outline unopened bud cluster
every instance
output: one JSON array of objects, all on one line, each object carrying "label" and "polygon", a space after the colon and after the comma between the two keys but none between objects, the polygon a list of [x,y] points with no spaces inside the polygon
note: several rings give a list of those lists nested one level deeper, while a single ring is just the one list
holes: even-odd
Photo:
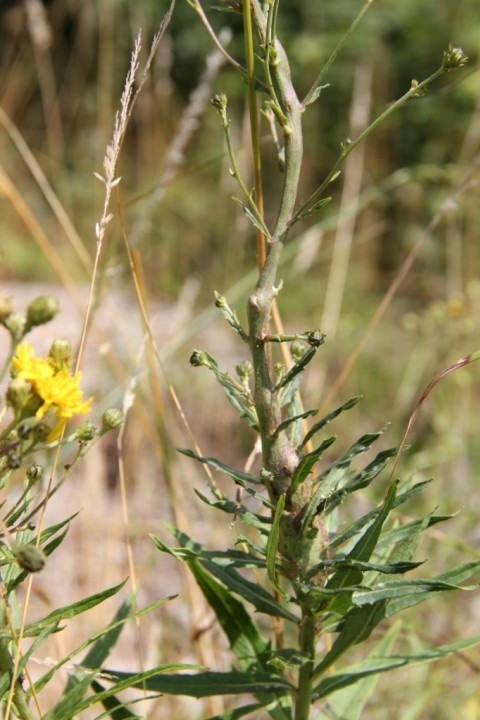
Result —
[{"label": "unopened bud cluster", "polygon": [[454,47],[450,42],[448,49],[443,53],[442,69],[445,73],[453,69],[458,68],[464,66],[468,62],[468,58],[462,49],[458,47],[459,48]]}]

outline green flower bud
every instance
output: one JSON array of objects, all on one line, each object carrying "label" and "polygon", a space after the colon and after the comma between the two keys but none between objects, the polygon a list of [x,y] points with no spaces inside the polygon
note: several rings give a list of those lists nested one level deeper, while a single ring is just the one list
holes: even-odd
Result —
[{"label": "green flower bud", "polygon": [[192,366],[196,367],[205,366],[209,366],[208,358],[205,352],[197,350],[194,350],[191,356],[189,361]]},{"label": "green flower bud", "polygon": [[39,442],[46,440],[49,435],[52,431],[52,428],[45,423],[39,422],[34,428],[33,433],[36,441]]},{"label": "green flower bud", "polygon": [[75,434],[76,440],[82,445],[87,444],[94,439],[97,434],[97,430],[95,426],[89,421],[84,421],[78,428]]},{"label": "green flower bud", "polygon": [[51,346],[48,355],[49,359],[57,371],[64,369],[70,370],[73,361],[72,348],[69,342],[63,339],[56,339]]},{"label": "green flower bud", "polygon": [[19,411],[23,409],[31,398],[31,386],[26,380],[19,378],[13,378],[10,382],[7,389],[6,396],[7,404],[12,407],[14,411]]},{"label": "green flower bud", "polygon": [[25,319],[20,315],[16,313],[12,313],[6,317],[2,324],[10,333],[14,338],[21,338],[24,333],[25,323]]},{"label": "green flower bud", "polygon": [[216,292],[215,293],[215,306],[220,309],[228,308],[228,305],[225,297]]},{"label": "green flower bud", "polygon": [[43,477],[44,473],[44,469],[40,464],[34,463],[27,468],[26,475],[27,478],[30,483],[34,483],[40,481]]},{"label": "green flower bud", "polygon": [[32,426],[27,423],[22,423],[16,428],[17,434],[19,439],[24,440],[28,439],[31,434],[32,430]]},{"label": "green flower bud", "polygon": [[12,452],[7,455],[6,462],[8,468],[13,470],[16,469],[20,468],[21,464],[21,460],[18,455]]},{"label": "green flower bud", "polygon": [[251,376],[253,372],[253,368],[252,363],[248,360],[246,360],[241,362],[236,365],[236,370],[238,377],[242,380],[246,380],[250,376]]},{"label": "green flower bud", "polygon": [[443,54],[442,69],[445,72],[451,71],[450,70],[464,66],[468,61],[468,57],[466,57],[464,51],[460,48],[454,48],[451,42],[448,48]]},{"label": "green flower bud", "polygon": [[223,93],[219,93],[210,99],[211,104],[214,106],[217,111],[221,114],[225,111],[228,104],[228,100],[227,96]]},{"label": "green flower bud", "polygon": [[20,568],[29,572],[38,572],[44,568],[46,560],[46,555],[40,548],[30,544],[14,543],[11,548],[13,556]]},{"label": "green flower bud", "polygon": [[302,342],[298,341],[294,341],[290,347],[290,351],[293,359],[296,363],[302,358],[306,350],[306,346]]},{"label": "green flower bud", "polygon": [[307,342],[313,347],[318,347],[324,343],[325,339],[325,335],[318,330],[316,331],[311,331],[307,333]]},{"label": "green flower bud", "polygon": [[5,322],[10,315],[13,314],[13,307],[10,302],[9,299],[4,296],[0,296],[0,324],[5,324]]},{"label": "green flower bud", "polygon": [[106,431],[113,430],[118,428],[122,425],[124,418],[123,412],[120,410],[115,408],[111,408],[103,413],[102,418],[102,430]]},{"label": "green flower bud", "polygon": [[53,296],[47,295],[43,295],[33,300],[27,307],[26,320],[26,327],[29,329],[49,322],[56,316],[60,308],[57,300]]}]

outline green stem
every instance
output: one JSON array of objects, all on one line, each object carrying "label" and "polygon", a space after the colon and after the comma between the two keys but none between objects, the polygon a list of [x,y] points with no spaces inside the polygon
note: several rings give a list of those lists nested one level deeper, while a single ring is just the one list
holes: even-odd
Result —
[{"label": "green stem", "polygon": [[[34,716],[29,708],[26,695],[18,678],[15,682],[15,686],[13,692],[13,701],[18,717],[22,720],[34,720]],[[12,659],[8,649],[7,642],[3,639],[0,643],[0,674],[8,673],[12,677],[14,668]]]},{"label": "green stem", "polygon": [[310,197],[297,211],[292,219],[292,224],[299,220],[302,216],[338,174],[350,153],[362,142],[382,123],[394,112],[413,97],[421,95],[422,93],[432,82],[445,73],[444,69],[440,68],[426,79],[420,83],[411,86],[409,90],[402,96],[394,102],[365,129],[356,139],[352,141],[346,146],[323,182]]},{"label": "green stem", "polygon": [[312,659],[300,668],[298,678],[297,702],[296,702],[294,720],[308,720],[310,713],[310,708],[312,700],[313,674],[315,655],[315,620],[308,614],[304,614],[300,628],[300,636],[299,641],[300,651]]}]

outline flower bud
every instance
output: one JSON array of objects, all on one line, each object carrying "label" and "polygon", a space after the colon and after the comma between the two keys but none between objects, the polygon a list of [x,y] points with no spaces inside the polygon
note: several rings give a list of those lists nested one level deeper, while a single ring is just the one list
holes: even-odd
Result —
[{"label": "flower bud", "polygon": [[34,463],[28,467],[26,472],[26,476],[28,480],[32,484],[39,481],[43,478],[44,473],[44,469],[40,464]]},{"label": "flower bud", "polygon": [[11,313],[13,314],[8,315],[2,323],[14,338],[21,338],[24,333],[25,323],[25,319],[20,315],[16,313]]},{"label": "flower bud", "polygon": [[37,572],[43,569],[46,561],[46,555],[40,548],[30,544],[13,543],[11,550],[14,557],[20,568],[29,572]]},{"label": "flower bud", "polygon": [[443,53],[442,69],[445,73],[453,69],[464,66],[468,61],[468,57],[466,57],[464,51],[460,48],[454,48],[450,42],[448,49]]},{"label": "flower bud", "polygon": [[19,411],[24,408],[31,397],[31,389],[30,385],[27,381],[20,378],[13,378],[9,383],[6,394],[6,400],[8,405],[12,407],[14,411]]},{"label": "flower bud", "polygon": [[20,423],[22,424],[18,425],[16,429],[17,435],[20,440],[25,440],[29,438],[31,434],[32,430],[32,425],[31,425],[27,423]]},{"label": "flower bud", "polygon": [[297,362],[302,358],[306,350],[305,346],[302,342],[298,341],[294,341],[290,347],[290,352],[294,361]]},{"label": "flower bud", "polygon": [[48,357],[51,364],[54,368],[56,372],[63,369],[70,370],[73,359],[71,344],[66,340],[62,339],[56,339],[51,346],[49,350]]},{"label": "flower bud", "polygon": [[27,306],[26,321],[26,326],[28,329],[47,323],[55,317],[59,311],[58,301],[52,296],[48,295],[44,295],[36,298]]},{"label": "flower bud", "polygon": [[206,354],[204,351],[194,350],[191,356],[189,361],[191,365],[195,367],[206,366],[208,367],[209,365],[208,359]]},{"label": "flower bud", "polygon": [[241,380],[245,380],[252,375],[253,371],[252,363],[248,360],[246,360],[241,362],[236,365],[236,371],[238,376]]},{"label": "flower bud", "polygon": [[17,454],[12,452],[7,455],[6,461],[7,467],[12,470],[13,470],[17,469],[21,467],[21,460]]},{"label": "flower bud", "polygon": [[84,421],[78,428],[75,434],[76,440],[82,445],[88,444],[90,442],[94,439],[97,433],[96,427],[89,421]]},{"label": "flower bud", "polygon": [[33,433],[36,441],[39,442],[45,441],[48,437],[52,430],[50,426],[40,421],[37,425],[35,425]]},{"label": "flower bud", "polygon": [[8,298],[4,296],[0,296],[0,324],[4,324],[8,317],[13,314],[13,307],[10,302]]},{"label": "flower bud", "polygon": [[102,418],[102,430],[107,431],[116,429],[122,425],[124,418],[124,416],[121,410],[115,408],[111,408],[103,413]]},{"label": "flower bud", "polygon": [[223,93],[219,93],[210,99],[211,103],[220,114],[224,112],[228,104],[227,96]]}]

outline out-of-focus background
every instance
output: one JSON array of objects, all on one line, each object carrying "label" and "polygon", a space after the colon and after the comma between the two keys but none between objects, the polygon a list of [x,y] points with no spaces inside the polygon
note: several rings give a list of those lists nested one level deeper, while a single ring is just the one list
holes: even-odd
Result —
[{"label": "out-of-focus background", "polygon": [[[207,371],[188,366],[191,348],[206,348],[230,373],[245,356],[245,350],[213,309],[213,289],[225,294],[243,321],[246,298],[255,281],[255,243],[251,225],[231,196],[240,194],[231,178],[222,129],[208,99],[218,91],[228,94],[232,137],[244,178],[251,178],[244,82],[213,52],[210,38],[186,0],[179,0],[130,122],[120,161],[121,182],[112,202],[113,217],[102,252],[92,320],[82,367],[86,392],[94,397],[94,415],[111,405],[121,406],[129,384],[135,383],[135,402],[128,418],[123,445],[129,516],[125,524],[119,496],[116,439],[106,438],[49,506],[50,521],[80,509],[67,540],[35,582],[37,614],[113,583],[129,574],[125,538],[131,538],[142,603],[178,592],[181,597],[154,613],[143,636],[145,664],[197,660],[198,630],[205,642],[203,661],[221,668],[229,661],[198,597],[175,565],[155,552],[147,533],[165,534],[161,522],[167,518],[215,547],[233,541],[236,532],[196,499],[194,488],[205,491],[205,477],[195,464],[176,455],[175,447],[192,445],[167,386],[171,383],[204,454],[242,465],[252,450],[254,436],[240,424]],[[409,102],[350,156],[342,177],[328,189],[333,202],[317,216],[296,227],[285,249],[279,305],[287,331],[321,327],[328,339],[307,375],[303,393],[306,407],[334,406],[360,393],[364,401],[335,428],[339,447],[390,422],[383,446],[398,446],[419,394],[437,372],[478,347],[480,306],[479,200],[480,138],[479,8],[477,0],[377,0],[328,74],[319,100],[305,112],[305,161],[299,197],[306,199],[331,169],[343,139],[355,136],[390,103],[438,68],[449,42],[462,47],[470,63],[436,82],[425,96]],[[92,174],[101,168],[136,36],[142,30],[142,63],[168,6],[164,0],[50,0],[0,1],[0,289],[21,313],[30,299],[46,292],[57,297],[62,309],[54,323],[35,330],[29,338],[40,355],[58,335],[78,346],[96,248],[95,224],[102,212],[104,187]],[[422,508],[458,514],[420,548],[434,575],[455,561],[478,558],[480,370],[474,365],[451,375],[433,391],[421,412],[398,472],[415,480],[434,477]],[[379,681],[380,701],[366,709],[365,718],[477,718],[478,653]],[[281,0],[278,28],[290,57],[299,97],[306,92],[361,6],[358,0]],[[446,596],[405,619],[407,641],[444,642],[475,632],[480,606],[473,595]],[[266,222],[274,218],[281,176],[267,126],[262,125]],[[162,365],[150,363],[124,239],[133,251]],[[99,630],[114,612],[114,603],[86,616],[92,625],[70,623],[51,656]],[[208,14],[232,55],[242,60],[241,17],[213,10]],[[152,717],[202,718],[202,704],[178,699],[161,702]],[[415,259],[367,338],[365,334],[414,247]],[[133,630],[112,665],[131,668],[137,637]],[[382,479],[365,497],[366,505],[383,496]],[[362,339],[367,340],[354,364],[351,356]],[[4,333],[0,354],[8,353],[8,336]]]}]

